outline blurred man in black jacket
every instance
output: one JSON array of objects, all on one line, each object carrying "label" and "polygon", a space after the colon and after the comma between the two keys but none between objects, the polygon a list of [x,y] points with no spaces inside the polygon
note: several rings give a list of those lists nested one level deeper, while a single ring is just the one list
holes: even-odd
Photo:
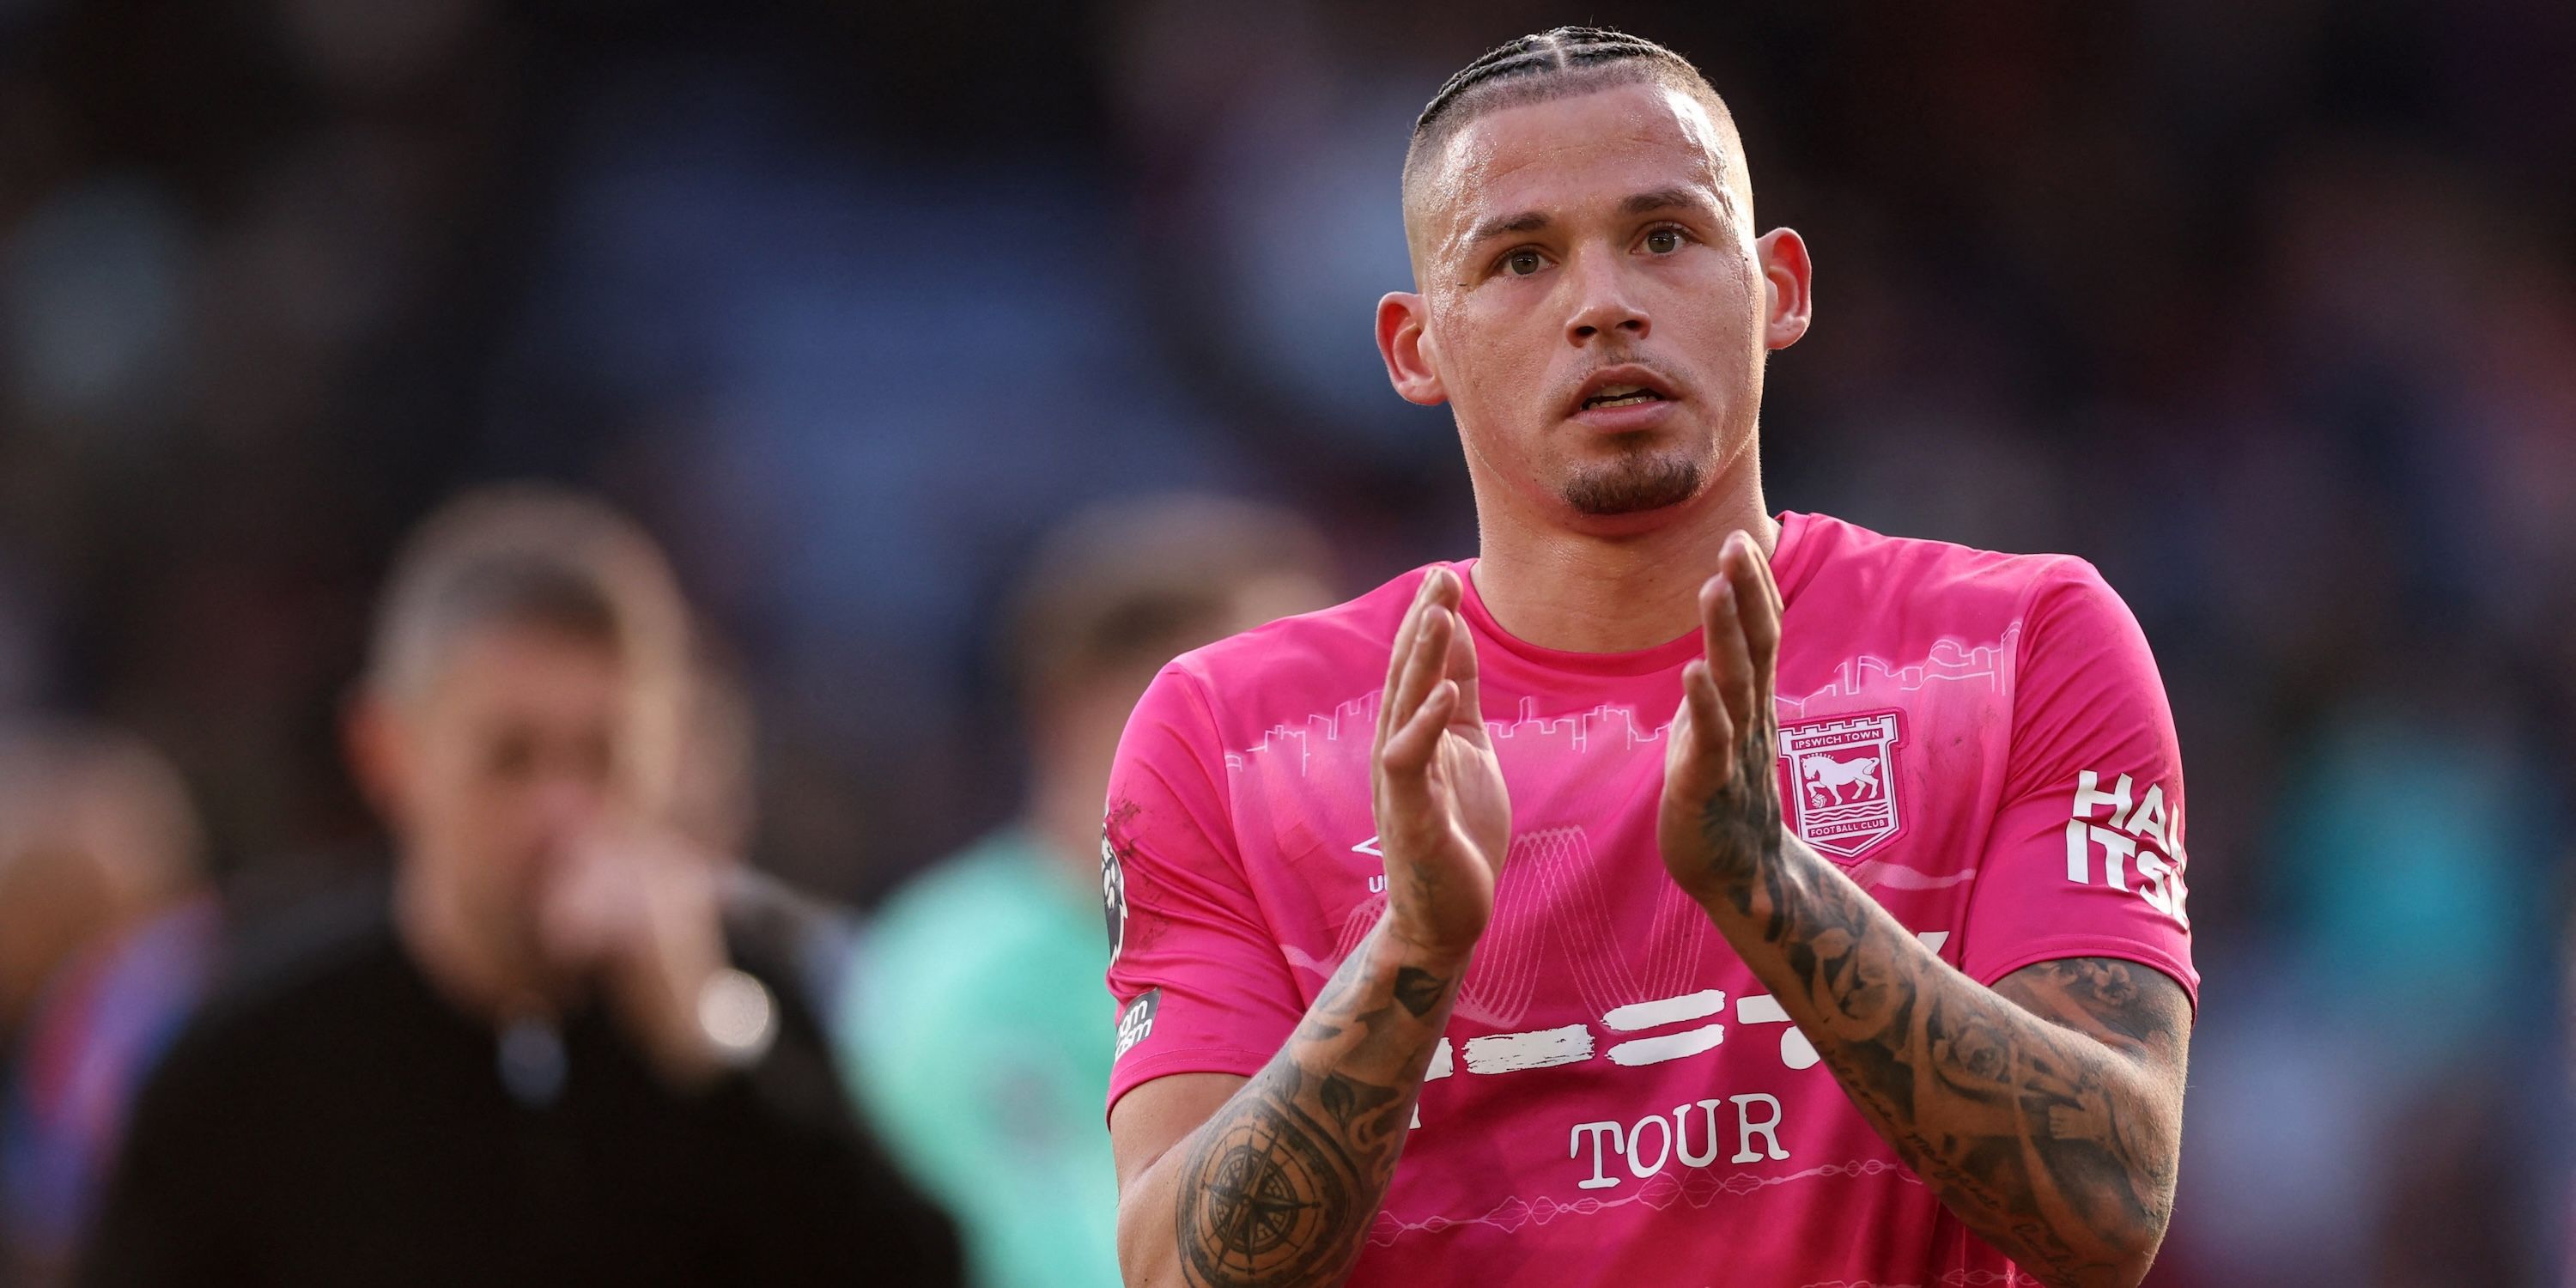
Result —
[{"label": "blurred man in black jacket", "polygon": [[469,496],[430,520],[397,563],[346,729],[353,770],[394,834],[393,896],[317,913],[298,936],[255,957],[176,1046],[143,1095],[83,1276],[90,1285],[956,1283],[957,1255],[948,1221],[903,1186],[851,1120],[801,992],[790,946],[727,926],[719,862],[672,824],[690,677],[687,613],[660,554],[637,529],[593,501],[517,487]]}]

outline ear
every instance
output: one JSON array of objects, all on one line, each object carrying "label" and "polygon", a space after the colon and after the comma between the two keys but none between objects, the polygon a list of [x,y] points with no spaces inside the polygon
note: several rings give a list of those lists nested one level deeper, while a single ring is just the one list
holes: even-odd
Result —
[{"label": "ear", "polygon": [[1797,342],[1809,329],[1812,306],[1812,265],[1802,238],[1793,230],[1782,227],[1756,239],[1757,255],[1766,280],[1765,346],[1769,349],[1783,349]]},{"label": "ear", "polygon": [[1427,407],[1446,402],[1445,388],[1436,369],[1435,355],[1429,351],[1425,326],[1427,318],[1422,297],[1417,293],[1391,292],[1379,301],[1376,319],[1376,339],[1394,389],[1407,401]]},{"label": "ear", "polygon": [[399,830],[407,812],[410,752],[402,726],[402,714],[388,698],[362,682],[342,702],[340,729],[343,754],[358,791],[391,830]]}]

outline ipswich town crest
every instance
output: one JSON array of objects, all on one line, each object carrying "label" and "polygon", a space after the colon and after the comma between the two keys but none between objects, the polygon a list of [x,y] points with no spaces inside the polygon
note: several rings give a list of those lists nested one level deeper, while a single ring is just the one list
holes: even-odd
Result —
[{"label": "ipswich town crest", "polygon": [[1779,730],[1785,812],[1792,830],[1816,850],[1851,859],[1898,830],[1901,820],[1895,792],[1894,751],[1900,740],[1898,714],[1889,712],[1784,725]]}]

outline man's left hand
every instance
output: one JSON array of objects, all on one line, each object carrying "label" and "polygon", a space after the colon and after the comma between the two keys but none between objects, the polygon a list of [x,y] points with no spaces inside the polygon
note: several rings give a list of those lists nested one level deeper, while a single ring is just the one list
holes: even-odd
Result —
[{"label": "man's left hand", "polygon": [[1750,533],[1732,533],[1721,552],[1720,571],[1704,584],[1697,599],[1705,634],[1705,655],[1684,667],[1684,697],[1669,730],[1665,780],[1658,820],[1658,841],[1667,869],[1684,890],[1705,906],[1749,885],[1764,861],[1778,858],[1782,842],[1774,684],[1783,603],[1764,556]]}]

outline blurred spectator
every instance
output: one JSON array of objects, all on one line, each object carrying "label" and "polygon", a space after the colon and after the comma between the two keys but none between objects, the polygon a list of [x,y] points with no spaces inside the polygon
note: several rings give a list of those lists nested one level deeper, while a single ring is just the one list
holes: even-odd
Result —
[{"label": "blurred spectator", "polygon": [[217,919],[201,884],[201,835],[185,787],[162,756],[128,734],[86,724],[0,731],[0,1282],[38,1288],[64,1280],[117,1143],[131,1096],[201,992],[214,955]]},{"label": "blurred spectator", "polygon": [[1118,503],[1079,518],[1044,542],[1012,598],[1005,662],[1025,719],[1034,764],[1019,817],[894,894],[871,927],[837,1033],[863,1098],[903,1159],[960,1217],[973,1282],[992,1288],[1039,1284],[1112,1288],[1120,1282],[1115,1247],[1116,1182],[1104,1124],[1115,1013],[1100,985],[1109,950],[1102,917],[1118,918],[1121,892],[1104,889],[1099,833],[1111,759],[1128,714],[1156,672],[1173,657],[1210,641],[1331,602],[1325,543],[1295,515],[1247,503],[1180,496]]},{"label": "blurred spectator", "polygon": [[904,1187],[851,1122],[815,1025],[776,947],[727,932],[718,897],[719,861],[675,826],[675,776],[693,738],[687,613],[660,554],[640,531],[601,505],[573,494],[515,486],[467,496],[426,522],[397,563],[347,725],[352,767],[394,835],[393,893],[315,911],[311,924],[240,969],[146,1086],[83,1273],[87,1284],[442,1284],[953,1283],[957,1256],[946,1221]]}]

